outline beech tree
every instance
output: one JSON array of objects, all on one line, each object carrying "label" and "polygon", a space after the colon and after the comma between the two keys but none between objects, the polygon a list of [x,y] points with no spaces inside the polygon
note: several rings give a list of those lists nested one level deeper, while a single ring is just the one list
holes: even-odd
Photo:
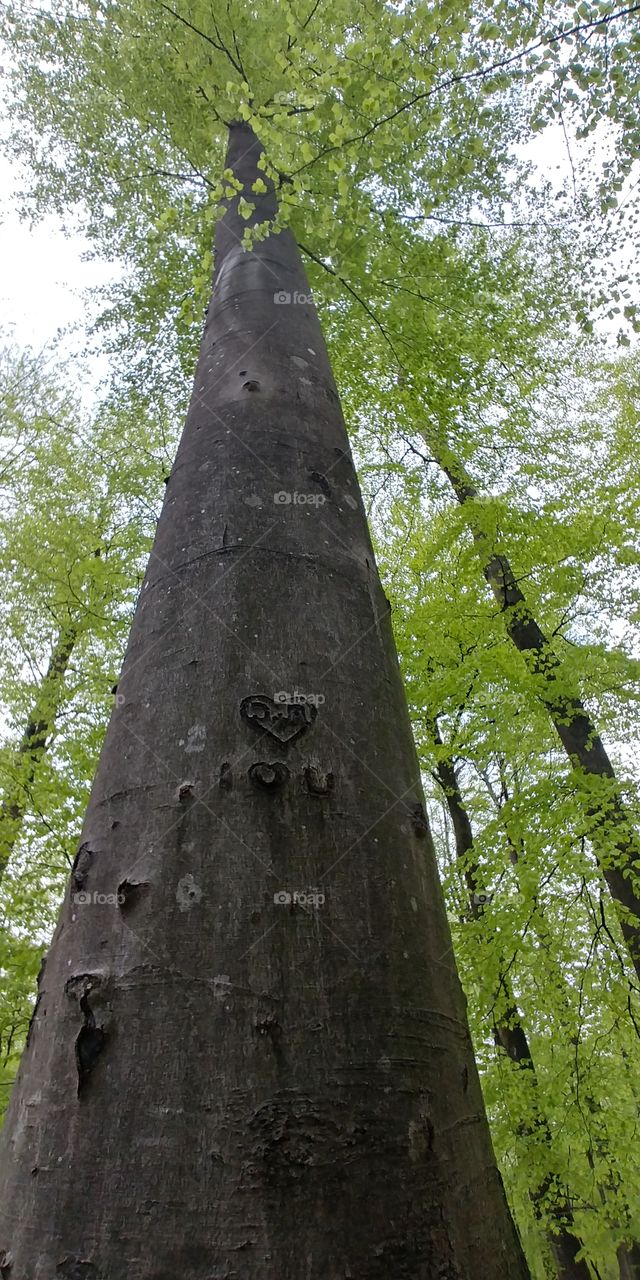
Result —
[{"label": "beech tree", "polygon": [[[633,967],[640,975],[640,839],[633,810],[581,690],[579,681],[543,628],[502,535],[503,501],[478,492],[465,455],[486,450],[515,450],[539,406],[536,396],[552,368],[562,372],[561,355],[554,353],[549,342],[542,347],[543,369],[526,362],[522,374],[515,364],[522,352],[522,339],[532,347],[531,326],[525,321],[528,297],[537,298],[536,284],[518,290],[516,304],[503,303],[495,285],[488,307],[498,305],[516,330],[503,354],[511,358],[505,372],[492,370],[496,345],[475,342],[477,319],[464,314],[472,334],[456,344],[460,347],[459,363],[476,364],[448,388],[442,375],[434,377],[429,361],[422,364],[416,340],[412,344],[412,359],[405,370],[399,355],[400,387],[391,382],[388,372],[389,350],[401,352],[405,334],[419,335],[425,312],[421,277],[414,273],[414,288],[386,294],[379,284],[368,306],[376,329],[368,350],[369,378],[365,384],[349,380],[349,405],[361,420],[380,421],[380,406],[384,406],[384,426],[379,433],[387,441],[406,441],[426,467],[438,466],[464,514],[465,524],[479,558],[480,569],[501,612],[507,636],[528,667],[534,687],[558,735],[582,789],[591,842],[617,910]],[[354,324],[359,302],[351,297],[347,308]],[[547,275],[553,287],[548,304],[555,304],[557,274]],[[455,293],[450,303],[452,311],[464,313]],[[501,415],[512,417],[505,430],[496,424]],[[512,410],[512,403],[524,389],[523,403]],[[504,322],[502,315],[491,320],[494,331]],[[476,425],[484,410],[490,424]],[[420,250],[415,246],[412,266],[419,262]],[[496,484],[503,486],[505,477],[496,474]],[[384,255],[373,250],[374,264]],[[470,429],[468,414],[473,414],[474,430]],[[527,464],[524,456],[518,457],[520,468]],[[451,355],[444,369],[451,370]]]},{"label": "beech tree", "polygon": [[[171,477],[119,684],[123,703],[111,720],[63,912],[41,979],[38,1003],[3,1135],[4,1261],[19,1274],[39,1271],[210,1275],[242,1253],[245,1275],[297,1276],[302,1255],[316,1276],[382,1273],[528,1275],[493,1160],[426,820],[385,599],[380,587],[335,388],[302,266],[290,233],[269,236],[248,254],[242,249],[242,202],[254,193],[256,225],[275,217],[273,186],[261,194],[260,145],[247,125],[231,125],[227,166],[238,190],[218,227],[213,293],[187,423]],[[131,1185],[143,1210],[131,1227]],[[183,1050],[173,1071],[163,1045]],[[148,1157],[149,1147],[162,1150],[162,1173]],[[100,1167],[95,1164],[96,1132],[102,1133]],[[443,1061],[454,1087],[442,1089]]]},{"label": "beech tree", "polygon": [[[496,878],[526,829],[527,849],[498,903],[500,946],[484,916],[458,928],[459,893],[446,857],[446,828],[439,845],[456,951],[462,961],[478,1057],[505,1176],[537,1277],[550,1271],[538,1248],[539,1226],[549,1227],[537,1189],[571,1186],[567,1207],[591,1265],[612,1275],[611,1264],[639,1235],[628,1219],[639,1175],[625,1135],[638,1112],[631,1058],[636,997],[583,828],[589,811],[559,759],[547,725],[530,700],[537,674],[508,661],[492,602],[466,578],[460,598],[460,568],[469,569],[469,513],[506,547],[573,686],[582,690],[599,726],[628,734],[622,689],[629,683],[629,655],[578,640],[562,614],[581,594],[554,588],[565,572],[588,576],[590,609],[609,609],[607,591],[592,573],[596,541],[544,511],[536,524],[505,496],[523,487],[541,449],[562,469],[557,450],[535,426],[536,397],[558,378],[561,329],[592,327],[594,308],[635,321],[634,303],[619,265],[603,286],[602,245],[619,243],[617,201],[636,149],[636,102],[629,64],[637,45],[633,6],[545,4],[532,8],[489,4],[361,8],[269,4],[259,13],[235,0],[222,15],[198,0],[173,7],[132,0],[117,4],[69,0],[53,14],[20,3],[3,7],[3,32],[11,47],[12,92],[10,146],[27,164],[25,206],[37,214],[49,208],[78,218],[97,248],[129,269],[113,288],[101,324],[124,381],[149,395],[169,384],[179,399],[193,363],[211,269],[210,241],[222,197],[239,196],[237,231],[247,252],[290,223],[308,261],[363,474],[403,488],[401,525],[405,570],[424,553],[419,587],[449,566],[447,602],[424,590],[415,628],[422,641],[441,618],[448,655],[442,682],[413,649],[414,597],[402,591],[407,618],[395,618],[424,768],[434,767],[432,747],[420,734],[425,709],[444,707],[456,754],[494,788],[496,769],[509,781],[509,799],[492,813],[477,786],[471,799],[476,842]],[[613,159],[587,173],[575,163],[561,196],[530,181],[513,148],[554,119],[589,134],[606,116],[616,122]],[[493,1020],[510,1030],[510,996],[528,1015],[529,1050],[552,1142],[547,1159],[525,1090],[516,1089],[483,1029]],[[435,440],[443,440],[488,496],[442,515],[442,489],[432,483]],[[227,120],[252,123],[265,149],[260,173],[247,190],[220,158]],[[76,993],[85,1023],[78,1062],[89,1044],[106,1047],[82,1086],[85,1103],[116,1036],[83,987]],[[434,534],[415,546],[415,517],[426,496],[434,504]],[[262,225],[255,214],[271,180],[280,202]],[[460,634],[462,597],[483,626]],[[151,877],[132,886],[136,912],[152,889]],[[623,529],[603,533],[610,568]],[[229,522],[224,519],[219,554],[230,557]],[[597,1109],[615,1079],[615,1104]],[[405,450],[425,474],[408,473]],[[552,567],[540,549],[558,548]],[[625,778],[625,803],[633,810],[632,790]],[[580,1104],[588,1082],[588,1123]],[[481,695],[468,700],[468,676]]]},{"label": "beech tree", "polygon": [[[448,753],[441,737],[436,716],[432,729],[435,744],[439,750],[434,772],[444,796],[454,835],[456,856],[463,868],[463,876],[469,892],[469,913],[471,918],[477,920],[483,917],[485,902],[489,896],[483,889],[482,870],[476,859],[472,825],[464,801],[455,764]],[[559,1280],[589,1280],[590,1272],[582,1252],[582,1243],[577,1236],[569,1197],[552,1175],[547,1175],[542,1183],[532,1188],[531,1199],[537,1217],[544,1220],[544,1205],[548,1204],[552,1227],[546,1232]],[[538,1081],[531,1048],[507,973],[503,968],[500,977],[500,1004],[504,1006],[504,1015],[495,1017],[492,1030],[496,1044],[523,1070],[530,1073],[534,1089],[538,1091]],[[541,1109],[536,1107],[532,1124],[523,1126],[526,1136],[552,1147],[553,1139],[547,1119]]]},{"label": "beech tree", "polygon": [[[396,503],[385,529],[382,566],[391,600],[413,721],[425,771],[454,758],[475,834],[471,861],[461,865],[455,851],[461,835],[471,842],[470,825],[456,833],[454,853],[448,857],[446,834],[431,804],[458,960],[469,1000],[476,1052],[505,1177],[535,1274],[547,1275],[526,1200],[541,1187],[568,1186],[567,1205],[589,1261],[607,1276],[628,1273],[636,1255],[638,1165],[624,1138],[637,1124],[637,989],[625,960],[615,918],[588,848],[581,795],[537,699],[535,687],[504,636],[501,616],[481,587],[467,530],[434,469],[428,520],[417,513],[413,484],[411,505]],[[613,605],[617,540],[602,542],[605,512],[633,524],[634,490],[615,455],[622,442],[614,440],[598,462],[602,469],[601,503],[584,510],[584,484],[577,504],[541,451],[538,474],[551,508],[537,526],[521,511],[503,509],[504,528],[532,558],[544,547],[546,588],[542,598],[531,574],[526,579],[553,634],[571,618],[575,665],[589,680],[590,704],[599,710],[612,736],[625,742],[637,667],[621,648],[602,646],[607,623],[592,627],[593,599],[604,609],[599,585],[609,590],[609,605],[622,618],[636,598],[620,571],[621,598]],[[498,1024],[507,1043],[518,1045],[516,1007],[523,1011],[536,1077],[497,1059],[488,1026]],[[475,888],[489,903],[477,920],[470,914],[468,874],[475,870]],[[442,707],[448,747],[436,747],[428,716]],[[541,1222],[553,1232],[553,1201],[543,1200]],[[541,1114],[552,1125],[552,1143],[539,1142]],[[386,473],[388,486],[397,494],[398,469]],[[586,618],[591,628],[588,640],[576,641]],[[577,557],[576,570],[563,564],[570,548]],[[573,460],[567,454],[567,480],[576,481]],[[604,431],[607,417],[594,405],[593,414]],[[557,489],[545,487],[547,467]],[[575,436],[575,423],[566,422],[567,435]],[[555,529],[551,510],[564,525]]]},{"label": "beech tree", "polygon": [[[640,842],[621,792],[611,760],[584,703],[563,672],[562,662],[533,614],[505,551],[485,527],[482,516],[478,519],[474,509],[469,525],[480,557],[482,571],[503,614],[508,635],[515,648],[529,661],[538,687],[538,694],[579,777],[591,781],[586,796],[593,825],[591,838],[612,897],[621,908],[621,927],[636,971],[640,977]],[[458,501],[477,508],[478,493],[464,467],[443,444],[435,450],[438,461],[451,484]]]}]

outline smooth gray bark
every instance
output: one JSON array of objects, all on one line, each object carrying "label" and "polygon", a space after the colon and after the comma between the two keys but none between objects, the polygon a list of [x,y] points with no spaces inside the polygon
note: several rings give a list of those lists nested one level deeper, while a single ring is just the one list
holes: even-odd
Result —
[{"label": "smooth gray bark", "polygon": [[[391,630],[327,353],[294,240],[288,232],[260,241],[250,255],[239,248],[243,223],[234,201],[217,229],[214,286],[186,426],[173,469],[118,688],[123,698],[109,726],[68,894],[41,981],[39,1000],[3,1137],[1,1248],[12,1258],[10,1280],[386,1280],[525,1280],[528,1275],[493,1155],[421,792],[418,769]],[[228,159],[260,221],[275,215],[275,195],[253,195],[260,146],[246,125],[231,127]],[[319,696],[317,707],[294,700],[295,691]]]}]

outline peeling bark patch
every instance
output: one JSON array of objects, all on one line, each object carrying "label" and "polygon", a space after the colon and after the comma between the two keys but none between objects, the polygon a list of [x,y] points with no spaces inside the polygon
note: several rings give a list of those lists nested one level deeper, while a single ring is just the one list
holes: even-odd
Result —
[{"label": "peeling bark patch", "polygon": [[4,1250],[0,1250],[0,1276],[4,1277],[8,1277],[13,1266],[13,1256],[10,1251]]},{"label": "peeling bark patch", "polygon": [[434,1142],[434,1126],[428,1117],[423,1116],[419,1120],[410,1122],[408,1134],[409,1140],[409,1156],[412,1163],[417,1163],[422,1160],[432,1151]]},{"label": "peeling bark patch", "polygon": [[268,790],[276,790],[284,784],[289,775],[289,770],[283,762],[256,762],[249,768],[248,775],[251,782],[255,785]]},{"label": "peeling bark patch", "polygon": [[312,471],[310,474],[310,480],[318,484],[323,493],[327,498],[331,498],[331,489],[326,477],[317,471]]},{"label": "peeling bark patch", "polygon": [[313,766],[307,766],[304,770],[304,778],[308,791],[312,794],[322,796],[327,796],[332,793],[334,786],[334,776],[332,772],[328,772],[324,775],[318,769]]},{"label": "peeling bark patch", "polygon": [[195,882],[193,875],[188,874],[181,878],[177,885],[176,894],[176,899],[180,911],[184,913],[190,910],[193,906],[198,904],[202,897],[202,890],[199,885]]},{"label": "peeling bark patch", "polygon": [[71,874],[73,892],[77,893],[82,891],[85,885],[93,858],[95,856],[88,843],[84,842],[80,847],[75,856]]},{"label": "peeling bark patch", "polygon": [[223,1003],[228,997],[231,991],[231,982],[228,974],[219,974],[214,977],[213,982],[213,991],[215,999],[219,1002]]},{"label": "peeling bark patch", "polygon": [[309,1168],[323,1168],[323,1177],[333,1176],[338,1180],[344,1175],[344,1166],[356,1158],[357,1137],[338,1123],[328,1118],[309,1098],[299,1097],[282,1101],[271,1101],[264,1104],[255,1112],[249,1123],[252,1157],[250,1166],[245,1168],[245,1175],[251,1179],[257,1175],[267,1180],[271,1185],[286,1186],[306,1178]]},{"label": "peeling bark patch", "polygon": [[201,753],[204,749],[206,738],[206,727],[201,724],[194,724],[187,730],[187,740],[184,749],[186,753]]},{"label": "peeling bark patch", "polygon": [[177,792],[177,798],[179,802],[185,804],[193,795],[195,785],[192,781],[186,780],[179,785]]},{"label": "peeling bark patch", "polygon": [[[78,1035],[75,1045],[75,1053],[78,1076],[78,1097],[82,1093],[86,1086],[87,1079],[94,1069],[98,1058],[104,1048],[107,1037],[102,1026],[98,1026],[88,1000],[88,992],[81,996],[79,1003],[81,1011],[84,1017],[84,1023]],[[95,1274],[95,1268],[90,1272],[77,1272],[78,1276]],[[72,1271],[61,1273],[72,1278],[77,1274]],[[91,1266],[92,1264],[80,1263],[81,1266]]]},{"label": "peeling bark patch", "polygon": [[139,903],[145,892],[149,887],[149,882],[131,882],[126,879],[119,884],[117,894],[118,900],[118,904],[123,915],[134,909]]},{"label": "peeling bark patch", "polygon": [[276,1038],[281,1033],[281,1029],[276,1017],[273,1015],[267,1015],[263,1017],[256,1019],[255,1028],[259,1035],[264,1036],[270,1035]]},{"label": "peeling bark patch", "polygon": [[99,1275],[96,1266],[91,1262],[68,1256],[56,1266],[56,1276],[60,1277],[60,1280],[92,1280]]}]

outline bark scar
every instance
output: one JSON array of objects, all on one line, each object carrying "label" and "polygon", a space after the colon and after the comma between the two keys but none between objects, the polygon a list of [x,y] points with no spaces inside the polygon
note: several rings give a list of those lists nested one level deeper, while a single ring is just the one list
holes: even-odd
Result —
[{"label": "bark scar", "polygon": [[126,879],[118,885],[117,896],[118,905],[123,916],[137,906],[143,896],[149,887],[149,882],[132,882]]},{"label": "bark scar", "polygon": [[81,892],[84,888],[92,861],[95,855],[88,842],[84,842],[80,847],[77,852],[73,863],[71,875],[74,894]]},{"label": "bark scar", "polygon": [[309,765],[305,767],[303,776],[308,790],[311,794],[322,796],[327,796],[331,794],[334,787],[334,775],[330,771],[324,774],[315,766]]},{"label": "bark scar", "polygon": [[85,1019],[76,1041],[75,1049],[78,1074],[78,1097],[86,1084],[87,1078],[94,1068],[97,1060],[104,1047],[107,1038],[103,1027],[96,1024],[95,1017],[88,1001],[88,995],[83,995],[80,1000],[80,1007]]},{"label": "bark scar", "polygon": [[80,974],[69,979],[65,985],[65,993],[71,998],[77,998],[83,1018],[83,1022],[75,1042],[75,1058],[78,1075],[77,1097],[85,1091],[88,1078],[94,1069],[97,1061],[105,1046],[107,1035],[103,1025],[98,1025],[94,1012],[89,1001],[89,994],[94,989],[97,995],[101,984],[100,975]]},{"label": "bark scar", "polygon": [[56,1275],[60,1277],[60,1280],[91,1280],[98,1275],[95,1265],[89,1261],[70,1256],[67,1256],[56,1265]]},{"label": "bark scar", "polygon": [[327,498],[331,498],[331,489],[329,483],[323,474],[315,470],[310,473],[310,479],[319,485],[323,493]]}]

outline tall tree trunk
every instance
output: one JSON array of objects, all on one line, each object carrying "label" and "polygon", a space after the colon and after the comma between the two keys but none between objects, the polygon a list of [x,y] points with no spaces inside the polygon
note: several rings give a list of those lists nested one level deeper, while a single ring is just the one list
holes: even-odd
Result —
[{"label": "tall tree trunk", "polygon": [[[621,1181],[610,1153],[607,1141],[596,1131],[592,1149],[591,1143],[587,1153],[588,1165],[596,1175],[596,1163],[593,1152],[595,1150],[599,1159],[603,1162],[608,1171],[607,1181],[604,1185],[601,1179],[596,1176],[597,1189],[602,1204],[606,1203],[608,1193],[615,1194],[621,1185]],[[619,1280],[640,1280],[640,1246],[637,1241],[627,1238],[626,1242],[619,1245],[616,1251],[616,1257],[618,1265]],[[601,1105],[590,1093],[583,1093],[583,1097],[596,1125],[601,1117]],[[627,1237],[630,1224],[628,1211],[626,1212],[624,1226]]]},{"label": "tall tree trunk", "polygon": [[[558,1280],[592,1280],[587,1261],[576,1259],[583,1245],[574,1232],[571,1206],[552,1176],[548,1175],[540,1185],[531,1189],[530,1198],[537,1220],[543,1223],[546,1207],[555,1223],[554,1229],[546,1229],[546,1235],[556,1267]],[[553,1141],[548,1122],[539,1106],[538,1081],[534,1061],[518,1009],[507,979],[503,974],[501,978],[502,992],[506,999],[504,1015],[492,1026],[496,1045],[505,1051],[510,1060],[529,1073],[536,1097],[534,1121],[521,1124],[519,1136],[540,1138],[550,1147]],[[445,797],[453,829],[457,857],[463,865],[463,872],[469,893],[471,913],[477,920],[485,909],[475,901],[475,897],[482,888],[476,859],[472,826],[463,798],[456,769],[452,759],[445,755],[438,759],[435,769],[436,776]],[[436,722],[432,722],[432,734],[439,748],[444,745]]]},{"label": "tall tree trunk", "polygon": [[77,628],[70,623],[60,629],[26,727],[16,751],[11,776],[0,805],[0,880],[4,873],[20,833],[30,801],[30,790],[39,764],[45,752],[60,704],[63,683],[70,658],[77,639]]},{"label": "tall tree trunk", "polygon": [[[608,1171],[604,1180],[591,1151],[587,1150],[587,1160],[593,1173],[601,1203],[605,1206],[611,1194],[615,1194],[620,1185],[620,1178],[616,1172],[608,1142],[600,1135],[596,1141],[597,1153],[602,1166]],[[546,954],[547,963],[552,965],[554,974],[553,981],[556,993],[568,1020],[570,1004],[564,979],[559,965],[553,954],[551,931],[548,927],[540,903],[538,903],[538,924],[530,926]],[[494,804],[510,849],[510,861],[517,869],[525,849],[525,840],[520,834],[515,839],[504,816],[502,802],[491,786],[488,778],[483,774],[483,779]],[[640,1280],[640,1247],[633,1241],[630,1245],[620,1245],[616,1251],[620,1280]],[[584,1100],[596,1124],[602,1115],[602,1103],[591,1095],[585,1092],[583,1084],[581,1092]],[[505,1050],[516,1059],[519,1053],[511,1051],[505,1043]],[[573,1036],[573,1042],[577,1047],[578,1040]],[[505,800],[509,796],[505,790]]]},{"label": "tall tree trunk", "polygon": [[[470,525],[485,578],[503,613],[508,636],[536,676],[538,697],[548,712],[579,782],[589,778],[588,800],[594,823],[593,845],[605,880],[613,898],[620,908],[621,927],[636,972],[640,978],[640,842],[627,809],[609,756],[588,712],[575,690],[571,688],[564,665],[534,616],[507,557],[496,550],[487,534],[472,515]],[[460,505],[471,506],[479,495],[463,465],[444,444],[429,437],[429,444]],[[600,786],[594,793],[594,778]]]},{"label": "tall tree trunk", "polygon": [[637,1243],[633,1243],[628,1246],[622,1245],[618,1246],[617,1255],[620,1280],[640,1280],[640,1245]]},{"label": "tall tree trunk", "polygon": [[[111,720],[68,893],[43,976],[34,1022],[4,1132],[2,1247],[12,1255],[15,1280],[166,1280],[242,1276],[244,1280],[381,1280],[389,1276],[426,1280],[525,1280],[528,1274],[493,1156],[430,838],[422,807],[418,769],[390,626],[326,349],[295,243],[289,232],[270,236],[246,254],[239,245],[245,224],[233,200],[217,228],[214,288],[188,418],[168,488],[119,686],[124,701]],[[261,146],[246,125],[233,125],[227,159],[260,223],[275,216],[275,195],[254,195]]]}]

